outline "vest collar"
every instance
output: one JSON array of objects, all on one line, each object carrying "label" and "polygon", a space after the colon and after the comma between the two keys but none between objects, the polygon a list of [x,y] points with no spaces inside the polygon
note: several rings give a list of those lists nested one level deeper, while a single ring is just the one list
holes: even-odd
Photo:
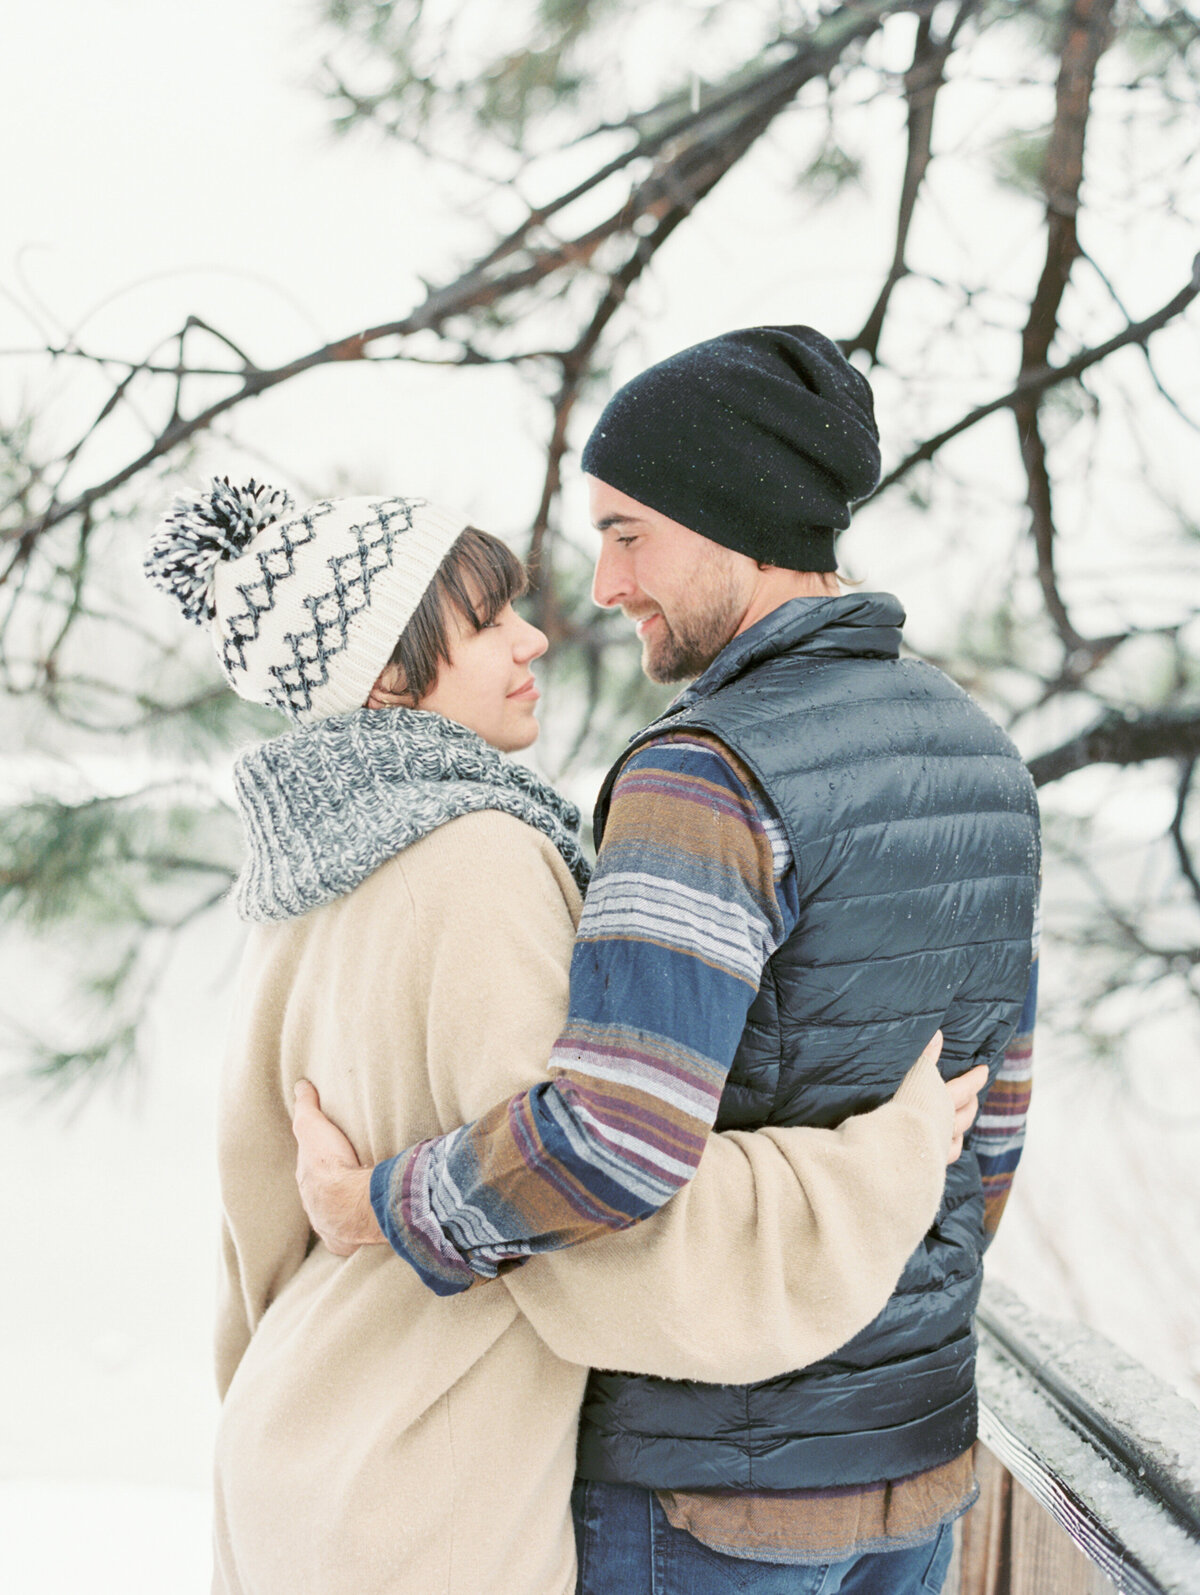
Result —
[{"label": "vest collar", "polygon": [[667,713],[684,710],[768,659],[785,654],[830,657],[898,657],[905,612],[898,599],[888,593],[857,593],[833,597],[801,597],[790,600],[732,640],[702,675],[674,700]]},{"label": "vest collar", "polygon": [[857,593],[835,597],[802,597],[790,600],[732,640],[699,678],[678,695],[658,718],[630,738],[626,751],[612,766],[601,788],[594,813],[593,834],[597,847],[602,839],[612,787],[630,751],[670,728],[678,716],[756,667],[778,656],[808,656],[814,658],[872,657],[890,659],[898,658],[905,612],[898,599],[888,593]]}]

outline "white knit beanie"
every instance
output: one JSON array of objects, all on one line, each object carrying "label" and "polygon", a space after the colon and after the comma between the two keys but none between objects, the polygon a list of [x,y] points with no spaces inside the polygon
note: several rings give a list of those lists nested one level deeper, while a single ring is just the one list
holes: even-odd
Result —
[{"label": "white knit beanie", "polygon": [[154,533],[144,562],[148,579],[175,598],[188,618],[209,627],[220,665],[233,690],[245,699],[274,706],[300,725],[362,706],[447,552],[470,522],[462,515],[418,498],[351,498],[318,502],[298,512],[289,494],[252,481],[240,488],[216,477],[194,497],[178,496]]}]

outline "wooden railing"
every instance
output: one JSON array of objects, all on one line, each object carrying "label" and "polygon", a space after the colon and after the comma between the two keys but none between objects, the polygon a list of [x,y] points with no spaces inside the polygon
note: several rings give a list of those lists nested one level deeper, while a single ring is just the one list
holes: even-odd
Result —
[{"label": "wooden railing", "polygon": [[1200,1411],[1134,1360],[1092,1331],[1034,1315],[1009,1289],[989,1284],[979,1314],[980,1441],[975,1452],[981,1499],[963,1521],[944,1595],[1099,1595],[1116,1590],[1141,1595],[1200,1595]]}]

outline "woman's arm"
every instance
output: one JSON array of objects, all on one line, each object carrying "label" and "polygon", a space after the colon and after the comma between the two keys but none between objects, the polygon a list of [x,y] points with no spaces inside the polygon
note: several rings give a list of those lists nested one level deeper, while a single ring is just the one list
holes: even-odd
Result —
[{"label": "woman's arm", "polygon": [[[695,1178],[654,1219],[570,1249],[533,1258],[501,1276],[519,1306],[559,1356],[581,1363],[718,1382],[768,1377],[827,1354],[875,1317],[935,1215],[942,1191],[952,1115],[949,1097],[929,1056],[910,1074],[893,1101],[830,1132],[807,1127],[710,1135]],[[524,1090],[541,1076],[564,1009],[572,926],[567,894],[545,843],[530,829],[497,814],[472,826],[479,853],[458,852],[427,882],[410,878],[427,969],[429,1073],[443,1123],[469,1121],[498,1097]]]},{"label": "woman's arm", "polygon": [[244,952],[222,1083],[218,1128],[218,1155],[223,1215],[215,1335],[216,1372],[219,1395],[224,1397],[263,1313],[304,1261],[312,1236],[294,1181],[295,1148],[283,1083],[283,1033],[290,991],[292,962],[287,945],[297,933],[271,927],[251,933]]},{"label": "woman's arm", "polygon": [[242,1275],[229,1222],[223,1216],[221,1231],[221,1245],[218,1268],[217,1305],[214,1333],[215,1370],[218,1396],[223,1401],[250,1340],[253,1328],[251,1315],[247,1308]]},{"label": "woman's arm", "polygon": [[532,1260],[502,1278],[519,1306],[552,1349],[566,1360],[613,1369],[716,1383],[746,1383],[776,1375],[828,1356],[876,1316],[936,1215],[944,1182],[952,1109],[930,1048],[891,1101],[832,1130],[798,1127],[711,1135],[694,1178],[663,1210],[635,1228]]}]

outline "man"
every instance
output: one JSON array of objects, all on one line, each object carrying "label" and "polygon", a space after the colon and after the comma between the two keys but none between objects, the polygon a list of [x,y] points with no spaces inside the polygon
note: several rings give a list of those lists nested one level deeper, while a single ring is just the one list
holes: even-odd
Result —
[{"label": "man", "polygon": [[337,1247],[384,1235],[433,1290],[448,1295],[537,1254],[638,1222],[659,1208],[692,1177],[710,1129],[835,1123],[888,1097],[935,1027],[945,1032],[944,1075],[984,1061],[993,1082],[967,1153],[950,1170],[942,1212],[881,1315],[830,1359],[782,1378],[735,1389],[594,1372],[581,1418],[577,1518],[584,1595],[651,1588],[651,1566],[670,1568],[665,1590],[901,1590],[940,1589],[950,1551],[950,1524],[973,1500],[974,1315],[984,1248],[1006,1198],[1023,1131],[1034,984],[1032,938],[1039,851],[1034,789],[1012,744],[944,675],[898,654],[903,611],[887,594],[839,594],[833,539],[879,478],[879,449],[869,386],[825,337],[805,327],[737,331],[684,351],[639,375],[612,398],[583,451],[594,522],[602,537],[593,597],[636,621],[646,671],[656,681],[693,681],[659,721],[635,738],[605,783],[596,812],[598,859],[575,946],[568,1021],[550,1059],[553,1078],[451,1135],[412,1148],[372,1171],[353,1174],[305,1192],[314,1225]]}]

